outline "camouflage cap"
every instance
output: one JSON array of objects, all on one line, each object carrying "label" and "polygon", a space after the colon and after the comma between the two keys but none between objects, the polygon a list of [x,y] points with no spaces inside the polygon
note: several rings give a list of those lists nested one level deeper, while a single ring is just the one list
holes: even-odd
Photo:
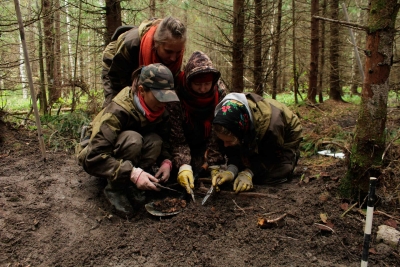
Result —
[{"label": "camouflage cap", "polygon": [[171,72],[167,67],[160,63],[154,63],[156,64],[151,64],[143,67],[139,79],[139,84],[145,87],[150,89],[157,100],[161,102],[167,102],[180,101],[176,94],[174,90],[174,80],[173,76]]}]

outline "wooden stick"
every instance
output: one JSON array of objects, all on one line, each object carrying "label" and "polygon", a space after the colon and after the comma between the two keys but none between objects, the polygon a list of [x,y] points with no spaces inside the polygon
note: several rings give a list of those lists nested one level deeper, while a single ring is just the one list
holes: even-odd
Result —
[{"label": "wooden stick", "polygon": [[241,210],[244,211],[242,212],[246,214],[246,212],[242,209],[244,208],[242,208],[237,204],[235,200],[232,199],[232,200],[236,206],[237,207]]},{"label": "wooden stick", "polygon": [[330,230],[333,234],[335,232],[332,228],[327,226],[327,225],[316,223],[313,224],[321,227],[327,230]]},{"label": "wooden stick", "polygon": [[388,217],[395,220],[400,221],[400,218],[395,217],[381,211],[376,210],[375,212],[374,210],[374,214],[380,214]]},{"label": "wooden stick", "polygon": [[25,33],[20,9],[20,5],[18,0],[14,0],[15,8],[17,16],[19,28],[21,42],[23,49],[25,66],[28,78],[30,90],[32,101],[32,106],[34,110],[36,124],[38,136],[39,143],[39,147],[42,153],[42,160],[46,162],[46,151],[43,136],[41,125],[40,117],[36,101],[36,96],[34,88],[32,75],[30,63],[27,48],[25,37]]},{"label": "wooden stick", "polygon": [[267,223],[275,223],[281,220],[285,217],[286,217],[287,214],[285,212],[284,214],[274,219],[267,219]]},{"label": "wooden stick", "polygon": [[342,218],[353,208],[359,203],[357,202],[355,203],[349,208],[341,215]]},{"label": "wooden stick", "polygon": [[[246,197],[250,197],[261,198],[265,197],[270,198],[279,199],[281,198],[276,195],[263,193],[251,192],[241,192],[237,194],[235,192],[220,190],[218,193],[222,195],[234,195]],[[200,191],[204,193],[206,193],[209,189],[205,187],[200,187],[199,190]]]}]

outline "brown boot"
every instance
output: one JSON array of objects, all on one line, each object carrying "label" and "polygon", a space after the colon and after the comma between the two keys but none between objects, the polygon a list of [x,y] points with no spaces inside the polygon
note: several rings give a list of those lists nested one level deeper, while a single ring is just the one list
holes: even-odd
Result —
[{"label": "brown boot", "polygon": [[129,218],[133,217],[134,213],[134,210],[131,204],[128,199],[125,191],[122,187],[114,185],[113,185],[109,182],[108,181],[108,185],[105,187],[104,192],[106,198],[113,207],[115,209],[115,213],[119,216],[123,218]]}]

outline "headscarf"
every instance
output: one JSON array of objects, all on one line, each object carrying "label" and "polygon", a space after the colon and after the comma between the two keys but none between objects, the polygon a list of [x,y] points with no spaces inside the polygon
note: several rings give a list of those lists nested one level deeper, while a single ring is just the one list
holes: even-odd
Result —
[{"label": "headscarf", "polygon": [[153,25],[155,26],[151,26],[149,30],[142,36],[141,40],[139,56],[139,66],[143,66],[144,65],[146,66],[153,63],[162,63],[168,67],[174,76],[180,71],[183,59],[183,50],[179,58],[175,62],[168,65],[164,64],[161,60],[157,54],[155,49],[153,49],[154,45],[154,35],[158,25]]},{"label": "headscarf", "polygon": [[250,116],[248,111],[245,105],[239,101],[233,99],[229,99],[221,105],[216,113],[215,117],[212,124],[218,124],[222,126],[231,132],[234,136],[238,138],[241,144],[245,144],[250,135],[251,123]]}]

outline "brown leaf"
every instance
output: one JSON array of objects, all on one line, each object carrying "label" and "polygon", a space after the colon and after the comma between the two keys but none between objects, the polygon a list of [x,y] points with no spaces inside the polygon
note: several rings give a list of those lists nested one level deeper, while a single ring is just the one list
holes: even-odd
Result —
[{"label": "brown leaf", "polygon": [[397,228],[397,222],[393,219],[389,219],[385,221],[384,224],[391,227],[396,228]]},{"label": "brown leaf", "polygon": [[322,222],[326,223],[327,222],[327,218],[328,218],[327,214],[323,213],[321,213],[320,216]]},{"label": "brown leaf", "polygon": [[369,251],[369,253],[374,254],[378,254],[375,248],[370,248]]},{"label": "brown leaf", "polygon": [[340,204],[340,208],[345,211],[348,210],[349,204],[345,202]]},{"label": "brown leaf", "polygon": [[326,225],[327,226],[331,228],[334,228],[334,225],[331,221],[327,220]]},{"label": "brown leaf", "polygon": [[324,192],[320,194],[319,197],[320,202],[325,202],[329,199],[330,195],[330,193],[328,192]]}]

